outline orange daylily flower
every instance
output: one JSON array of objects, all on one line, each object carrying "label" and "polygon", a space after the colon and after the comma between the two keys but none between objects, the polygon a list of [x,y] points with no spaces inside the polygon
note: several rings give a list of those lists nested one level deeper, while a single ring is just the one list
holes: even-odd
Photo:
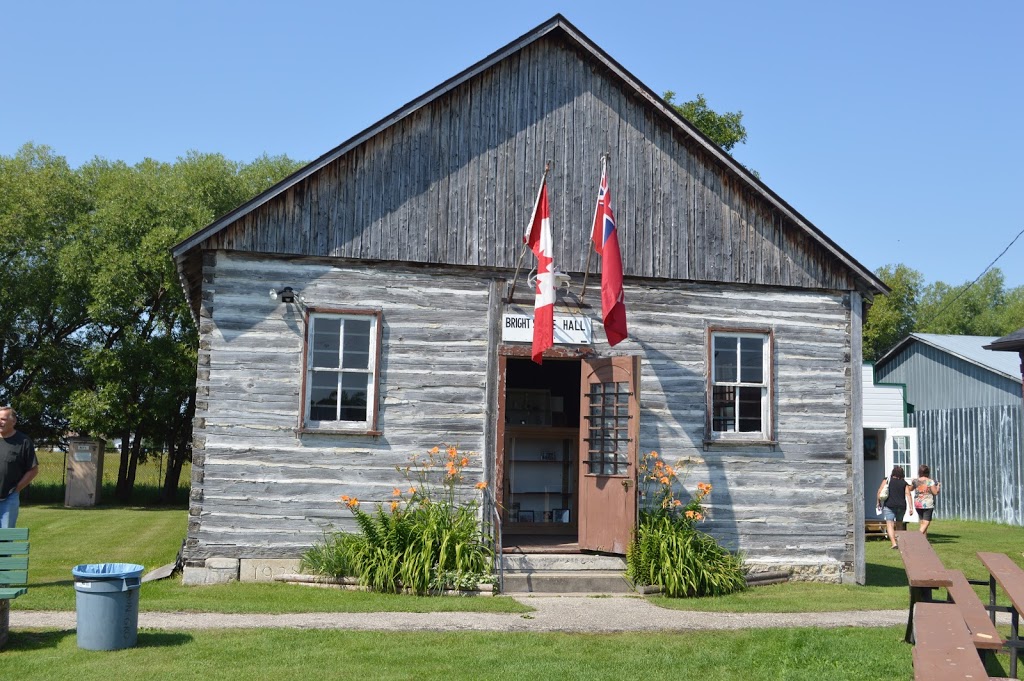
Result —
[{"label": "orange daylily flower", "polygon": [[411,494],[415,494],[417,490],[418,489],[414,486],[413,486],[408,489],[408,493]]},{"label": "orange daylily flower", "polygon": [[460,466],[464,467],[468,465],[469,461],[468,457],[463,457],[460,461]]},{"label": "orange daylily flower", "polygon": [[681,500],[677,499],[673,501],[673,506],[680,507],[682,504]]},{"label": "orange daylily flower", "polygon": [[478,489],[482,490],[487,488],[488,486],[489,485],[485,482],[480,482],[476,483],[475,487]]},{"label": "orange daylily flower", "polygon": [[390,507],[391,505],[391,510],[393,513],[397,510],[399,506],[399,502],[395,501],[392,501]]},{"label": "orange daylily flower", "polygon": [[393,496],[398,497],[400,497],[402,494],[401,490],[397,488],[393,488]]},{"label": "orange daylily flower", "polygon": [[439,447],[436,446],[429,450],[430,455],[431,454],[438,454],[440,450]]},{"label": "orange daylily flower", "polygon": [[659,479],[660,484],[666,484],[666,486],[669,482],[669,478],[664,476]]}]

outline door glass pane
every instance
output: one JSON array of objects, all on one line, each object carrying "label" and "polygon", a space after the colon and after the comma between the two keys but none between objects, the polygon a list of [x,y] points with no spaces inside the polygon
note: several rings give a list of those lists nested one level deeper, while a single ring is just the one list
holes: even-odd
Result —
[{"label": "door glass pane", "polygon": [[894,435],[892,439],[893,465],[903,467],[905,473],[909,478],[915,473],[910,470],[910,445],[908,436]]},{"label": "door glass pane", "polygon": [[630,391],[628,382],[591,383],[588,398],[590,402],[588,448],[588,473],[592,475],[622,475],[628,471],[629,432],[628,425]]}]

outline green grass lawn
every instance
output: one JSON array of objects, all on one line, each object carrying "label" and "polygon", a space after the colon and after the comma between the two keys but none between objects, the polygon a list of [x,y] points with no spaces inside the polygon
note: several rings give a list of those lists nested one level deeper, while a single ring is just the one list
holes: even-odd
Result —
[{"label": "green grass lawn", "polygon": [[[67,509],[62,506],[25,506],[21,511],[19,526],[30,528],[29,593],[12,602],[12,609],[53,610],[75,610],[75,596],[71,570],[76,564],[121,562],[142,564],[146,571],[173,562],[187,530],[187,511],[178,509],[131,508],[111,508]],[[344,612],[400,611],[405,612],[477,611],[482,612],[527,612],[532,609],[509,598],[455,598],[419,597],[339,591],[272,583],[234,583],[226,585],[185,587],[177,577],[143,584],[140,593],[140,610],[245,613]]]},{"label": "green grass lawn", "polygon": [[[307,679],[340,676],[390,679],[609,678],[734,679],[877,679],[908,678],[912,675],[910,647],[902,642],[903,627],[823,629],[794,629],[638,634],[584,634],[469,632],[355,632],[308,630],[140,631],[138,647],[114,652],[79,651],[73,631],[14,631],[3,654],[3,678],[91,680],[171,678],[233,679],[237,677]],[[30,593],[12,602],[12,608],[73,610],[75,599],[70,570],[77,563],[137,562],[149,569],[172,562],[185,534],[187,512],[180,509],[110,508],[68,509],[58,506],[24,506],[19,524],[31,528]],[[278,584],[235,584],[207,587],[184,587],[174,578],[141,586],[141,610],[251,613],[483,610],[524,613],[530,609],[508,598],[422,598],[324,590]],[[723,599],[652,599],[663,607],[730,612],[787,612],[907,608],[908,594],[899,554],[889,550],[887,541],[867,542],[868,586],[797,583],[755,588]],[[936,521],[931,539],[944,563],[978,579],[984,572],[974,553],[979,550],[1002,551],[1023,564],[1024,529],[984,523]],[[989,673],[1004,675],[1008,656],[1000,654]]]},{"label": "green grass lawn", "polygon": [[[652,602],[667,608],[717,612],[820,612],[850,610],[904,609],[909,607],[909,592],[900,553],[891,549],[887,539],[866,541],[866,586],[796,582],[752,588],[745,592],[717,598],[673,599],[653,597]],[[929,532],[929,539],[946,568],[961,570],[970,579],[987,579],[988,575],[975,554],[979,551],[1005,552],[1024,568],[1024,528],[990,523],[943,520],[936,520]],[[987,587],[975,586],[976,591],[985,603],[988,599]],[[907,529],[917,531],[917,524],[910,524]]]},{"label": "green grass lawn", "polygon": [[113,652],[92,652],[77,650],[74,632],[13,632],[8,648],[2,653],[4,677],[20,681],[51,680],[97,681],[176,678],[213,680],[224,679],[496,679],[662,679],[706,681],[756,678],[817,681],[908,679],[912,676],[911,648],[903,642],[900,628],[872,629],[793,629],[642,634],[594,634],[463,632],[420,633],[269,630],[169,632],[140,631],[137,648]]}]

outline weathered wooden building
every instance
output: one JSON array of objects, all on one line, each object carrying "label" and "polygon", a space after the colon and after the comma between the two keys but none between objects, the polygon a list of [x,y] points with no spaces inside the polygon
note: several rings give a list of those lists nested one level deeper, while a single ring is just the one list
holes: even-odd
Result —
[{"label": "weathered wooden building", "polygon": [[917,428],[920,463],[930,465],[932,477],[944,483],[936,504],[936,516],[1024,524],[1024,432],[1021,377],[1018,373],[1018,360],[1013,354],[987,351],[985,346],[999,340],[994,337],[924,334],[915,333],[908,336],[881,357],[874,366],[877,381],[903,384],[910,409],[908,424]]},{"label": "weathered wooden building", "polygon": [[[329,527],[351,528],[351,516],[337,501],[343,492],[370,503],[389,499],[408,456],[445,442],[480,453],[471,475],[489,486],[505,537],[550,534],[583,551],[623,552],[635,518],[637,452],[657,449],[665,459],[692,461],[687,486],[708,480],[714,487],[707,530],[744,555],[755,571],[786,567],[807,578],[862,581],[864,570],[860,387],[862,313],[867,299],[887,289],[878,279],[562,17],[557,15],[344,143],[176,246],[172,252],[201,329],[192,499],[186,549],[186,581],[196,583],[228,577],[252,578],[246,559],[296,558]],[[573,278],[555,310],[570,328],[540,366],[529,361],[529,339],[516,327],[532,313],[532,296],[522,274],[510,300],[522,237],[547,160],[556,266]],[[622,245],[629,338],[611,349],[604,338],[593,267],[588,295],[579,301],[603,153],[609,155],[611,193]]]}]

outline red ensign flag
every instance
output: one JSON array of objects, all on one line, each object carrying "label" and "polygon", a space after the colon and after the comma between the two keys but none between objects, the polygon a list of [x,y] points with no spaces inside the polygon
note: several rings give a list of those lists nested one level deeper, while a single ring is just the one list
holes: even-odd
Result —
[{"label": "red ensign flag", "polygon": [[523,239],[537,257],[536,291],[532,351],[532,360],[541,365],[544,351],[553,346],[554,330],[553,314],[555,301],[555,289],[551,225],[547,195],[546,178],[542,181],[531,220]]},{"label": "red ensign flag", "polygon": [[602,176],[592,232],[592,239],[595,250],[602,257],[602,315],[606,336],[611,347],[628,337],[624,300],[622,263],[608,184],[606,166],[602,169]]}]

